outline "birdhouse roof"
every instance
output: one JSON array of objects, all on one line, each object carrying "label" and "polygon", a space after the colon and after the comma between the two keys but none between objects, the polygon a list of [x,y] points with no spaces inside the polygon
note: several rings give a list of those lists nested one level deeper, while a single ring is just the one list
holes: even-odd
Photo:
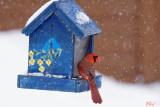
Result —
[{"label": "birdhouse roof", "polygon": [[86,36],[93,35],[95,35],[101,32],[101,30],[93,20],[88,16],[74,0],[63,0],[59,1],[55,0],[51,0],[43,6],[29,19],[27,24],[25,28],[21,32],[28,36],[29,35],[41,25],[44,21],[48,19],[48,17],[54,13],[60,21],[64,24],[66,28],[70,31],[76,36],[80,39],[81,39]]}]

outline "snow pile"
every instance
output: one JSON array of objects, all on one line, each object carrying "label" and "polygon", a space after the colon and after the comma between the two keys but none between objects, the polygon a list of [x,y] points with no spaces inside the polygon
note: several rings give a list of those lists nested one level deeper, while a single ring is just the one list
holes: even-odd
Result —
[{"label": "snow pile", "polygon": [[44,76],[44,74],[42,73],[28,73],[29,76]]},{"label": "snow pile", "polygon": [[84,13],[82,12],[77,12],[76,15],[76,19],[77,23],[81,24],[79,25],[89,23],[90,21],[89,17]]},{"label": "snow pile", "polygon": [[57,75],[45,74],[45,75],[42,73],[28,73],[29,76],[45,76],[50,78],[54,77],[55,78],[66,78],[66,76],[61,75]]},{"label": "snow pile", "polygon": [[66,76],[60,75],[51,75],[52,77],[57,78],[66,78]]},{"label": "snow pile", "polygon": [[[66,76],[61,75],[57,75],[45,74],[45,75],[42,73],[37,73],[39,72],[35,73],[28,73],[29,76],[45,76],[50,78],[54,77],[55,78],[66,78]],[[25,74],[24,73],[24,75],[25,75]]]},{"label": "snow pile", "polygon": [[110,78],[103,76],[102,81],[102,88],[100,89],[99,90],[103,100],[103,102],[101,105],[95,104],[93,103],[91,98],[90,91],[89,92],[77,93],[63,92],[53,91],[35,90],[29,89],[21,89],[17,88],[17,75],[22,74],[26,75],[25,74],[27,73],[28,55],[28,39],[29,38],[24,35],[22,35],[20,30],[16,30],[18,31],[0,32],[0,50],[1,48],[0,57],[0,69],[1,73],[0,78],[1,89],[0,94],[1,104],[0,102],[0,107],[55,107],[63,107],[67,106],[72,107],[98,107],[96,106],[103,107],[148,107],[145,102],[150,102],[155,103],[155,105],[150,107],[160,107],[160,83],[154,83],[146,85],[144,84],[127,84],[118,82]]},{"label": "snow pile", "polygon": [[60,1],[58,0],[51,0],[49,1],[45,4],[38,10],[29,18],[25,26],[29,25],[34,19],[38,16],[51,4],[56,1]]}]

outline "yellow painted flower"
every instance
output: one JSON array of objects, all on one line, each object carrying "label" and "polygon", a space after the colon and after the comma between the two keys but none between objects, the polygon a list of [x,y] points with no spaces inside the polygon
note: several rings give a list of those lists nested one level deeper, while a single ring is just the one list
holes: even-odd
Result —
[{"label": "yellow painted flower", "polygon": [[40,65],[39,70],[42,74],[43,73],[45,69],[42,65],[41,67]]},{"label": "yellow painted flower", "polygon": [[29,64],[34,65],[35,61],[32,57],[29,61]]},{"label": "yellow painted flower", "polygon": [[37,65],[38,63],[40,67],[43,63],[44,62],[40,59],[39,61],[38,59]]},{"label": "yellow painted flower", "polygon": [[50,66],[51,62],[49,58],[46,62],[47,65]]},{"label": "yellow painted flower", "polygon": [[31,51],[30,50],[29,55],[32,59],[34,54],[34,53],[35,52]]}]

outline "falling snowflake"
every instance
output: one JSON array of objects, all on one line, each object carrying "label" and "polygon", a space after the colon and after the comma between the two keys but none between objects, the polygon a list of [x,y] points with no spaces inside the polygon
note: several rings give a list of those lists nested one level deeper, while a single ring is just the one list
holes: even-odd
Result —
[{"label": "falling snowflake", "polygon": [[123,16],[121,15],[124,13],[120,12],[118,14],[119,16]]}]

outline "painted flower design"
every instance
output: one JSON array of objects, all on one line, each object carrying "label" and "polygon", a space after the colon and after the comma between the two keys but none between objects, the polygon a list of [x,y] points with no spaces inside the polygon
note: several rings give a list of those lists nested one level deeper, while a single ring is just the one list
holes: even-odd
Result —
[{"label": "painted flower design", "polygon": [[51,62],[49,58],[46,62],[47,65],[50,66]]},{"label": "painted flower design", "polygon": [[30,66],[31,65],[34,65],[35,61],[32,57],[29,61]]},{"label": "painted flower design", "polygon": [[45,69],[42,65],[41,67],[40,65],[39,70],[42,74],[43,73]]},{"label": "painted flower design", "polygon": [[34,54],[34,53],[35,52],[31,51],[30,50],[29,55],[32,59]]},{"label": "painted flower design", "polygon": [[40,59],[39,61],[38,59],[37,65],[38,63],[40,67],[43,63],[44,62]]}]

